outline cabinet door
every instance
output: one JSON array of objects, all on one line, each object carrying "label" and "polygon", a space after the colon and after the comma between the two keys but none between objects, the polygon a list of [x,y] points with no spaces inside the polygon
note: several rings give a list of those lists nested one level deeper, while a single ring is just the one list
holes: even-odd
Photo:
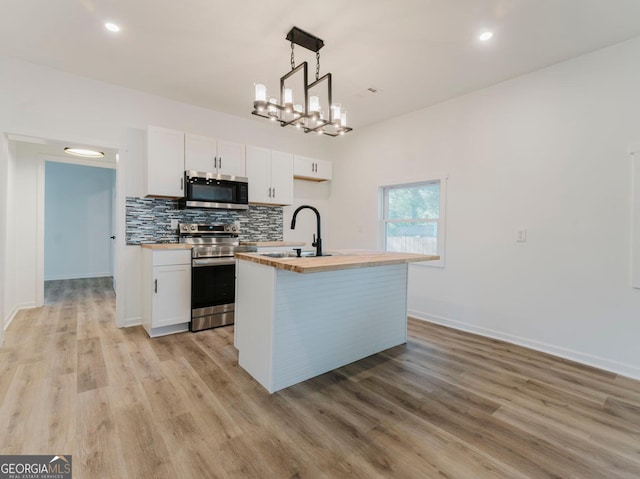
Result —
[{"label": "cabinet door", "polygon": [[190,170],[202,172],[207,172],[216,173],[216,154],[217,144],[215,139],[207,137],[189,134],[185,134],[185,170]]},{"label": "cabinet door", "polygon": [[191,318],[191,265],[171,265],[169,266],[159,266],[153,267],[152,301],[151,324],[152,328],[160,327],[189,322]]},{"label": "cabinet door", "polygon": [[302,179],[315,179],[315,159],[303,156],[298,155],[294,155],[294,177]]},{"label": "cabinet door", "polygon": [[294,155],[294,174],[295,178],[316,181],[326,181],[332,179],[332,164],[328,161],[315,159],[298,155]]},{"label": "cabinet door", "polygon": [[270,150],[247,145],[246,154],[246,173],[249,184],[249,203],[272,203],[271,190]]},{"label": "cabinet door", "polygon": [[315,168],[315,178],[320,181],[328,180],[332,180],[332,163],[328,161],[322,160],[315,160],[316,165]]},{"label": "cabinet door", "polygon": [[176,197],[184,196],[183,184],[184,164],[184,153],[185,139],[184,132],[149,126],[147,132],[146,186],[145,196]]},{"label": "cabinet door", "polygon": [[293,154],[285,153],[277,151],[271,151],[271,175],[272,197],[272,202],[281,205],[288,205],[293,204],[294,192],[293,167]]},{"label": "cabinet door", "polygon": [[246,176],[245,159],[245,145],[241,144],[223,141],[218,141],[217,148],[218,173],[226,175],[244,177]]}]

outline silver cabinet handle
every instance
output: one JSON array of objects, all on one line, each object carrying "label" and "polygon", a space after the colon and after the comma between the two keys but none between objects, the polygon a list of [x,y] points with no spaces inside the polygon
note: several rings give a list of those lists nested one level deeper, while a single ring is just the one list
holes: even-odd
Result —
[{"label": "silver cabinet handle", "polygon": [[180,189],[183,190],[184,190],[184,178],[181,178],[180,183]]},{"label": "silver cabinet handle", "polygon": [[273,191],[273,196],[275,199],[276,195],[276,190],[274,186]]},{"label": "silver cabinet handle", "polygon": [[268,196],[271,197],[272,197],[272,189],[270,186],[269,189]]},{"label": "silver cabinet handle", "polygon": [[155,286],[154,284],[154,290],[156,294],[158,291],[158,281],[156,278],[154,282]]},{"label": "silver cabinet handle", "polygon": [[219,169],[222,168],[222,158],[220,158],[222,157],[218,158],[218,167]]},{"label": "silver cabinet handle", "polygon": [[217,169],[217,157],[214,156],[213,161],[214,159],[214,169]]}]

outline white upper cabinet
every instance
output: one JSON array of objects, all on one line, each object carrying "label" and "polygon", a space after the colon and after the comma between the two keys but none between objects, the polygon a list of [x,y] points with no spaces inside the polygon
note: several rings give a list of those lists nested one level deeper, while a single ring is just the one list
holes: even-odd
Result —
[{"label": "white upper cabinet", "polygon": [[184,163],[184,170],[190,170],[202,172],[216,172],[217,141],[212,138],[190,134],[186,133],[185,138]]},{"label": "white upper cabinet", "polygon": [[189,134],[185,134],[184,170],[189,170],[222,174],[226,175],[243,177],[246,175],[245,164],[245,146],[242,144],[218,140],[212,138]]},{"label": "white upper cabinet", "polygon": [[271,151],[271,175],[272,197],[276,204],[283,205],[289,205],[294,203],[294,183],[293,179],[294,167],[294,156],[293,154],[276,151]]},{"label": "white upper cabinet", "polygon": [[217,145],[217,170],[219,174],[244,177],[246,176],[245,155],[245,145],[242,144],[218,140]]},{"label": "white upper cabinet", "polygon": [[283,205],[293,204],[293,154],[285,153],[247,145],[246,158],[247,177],[249,182],[249,203]]},{"label": "white upper cabinet", "polygon": [[294,177],[300,179],[316,181],[326,181],[332,179],[332,163],[328,161],[315,159],[299,155],[294,155]]},{"label": "white upper cabinet", "polygon": [[147,156],[145,164],[146,173],[145,190],[145,196],[174,197],[182,197],[184,193],[183,187],[185,137],[183,132],[171,130],[153,126],[149,126],[147,132]]}]

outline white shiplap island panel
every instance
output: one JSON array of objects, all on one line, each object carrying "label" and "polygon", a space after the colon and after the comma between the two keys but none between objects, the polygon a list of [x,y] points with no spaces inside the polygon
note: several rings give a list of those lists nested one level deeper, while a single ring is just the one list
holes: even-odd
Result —
[{"label": "white shiplap island panel", "polygon": [[407,262],[351,269],[342,269],[303,274],[258,263],[239,259],[237,263],[237,279],[235,344],[239,351],[239,364],[271,393],[405,342],[407,337]]}]

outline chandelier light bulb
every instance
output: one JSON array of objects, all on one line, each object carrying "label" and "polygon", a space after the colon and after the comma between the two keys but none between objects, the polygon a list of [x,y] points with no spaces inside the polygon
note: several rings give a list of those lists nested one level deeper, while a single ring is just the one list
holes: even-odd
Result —
[{"label": "chandelier light bulb", "polygon": [[284,105],[289,107],[291,108],[293,104],[293,94],[292,89],[288,88],[284,88]]},{"label": "chandelier light bulb", "polygon": [[333,114],[332,115],[333,120],[339,122],[341,121],[341,104],[333,104],[332,107]]},{"label": "chandelier light bulb", "polygon": [[320,109],[320,105],[319,98],[318,96],[310,96],[309,99],[309,112],[311,113],[318,114]]},{"label": "chandelier light bulb", "polygon": [[266,86],[262,84],[256,84],[255,87],[255,101],[258,101],[265,102],[267,98],[267,95]]},{"label": "chandelier light bulb", "polygon": [[345,111],[344,110],[341,114],[340,122],[342,127],[346,127],[347,125],[347,112]]},{"label": "chandelier light bulb", "polygon": [[270,98],[269,101],[268,110],[268,114],[272,121],[275,121],[277,116],[277,109],[275,105],[277,102],[275,98]]}]

